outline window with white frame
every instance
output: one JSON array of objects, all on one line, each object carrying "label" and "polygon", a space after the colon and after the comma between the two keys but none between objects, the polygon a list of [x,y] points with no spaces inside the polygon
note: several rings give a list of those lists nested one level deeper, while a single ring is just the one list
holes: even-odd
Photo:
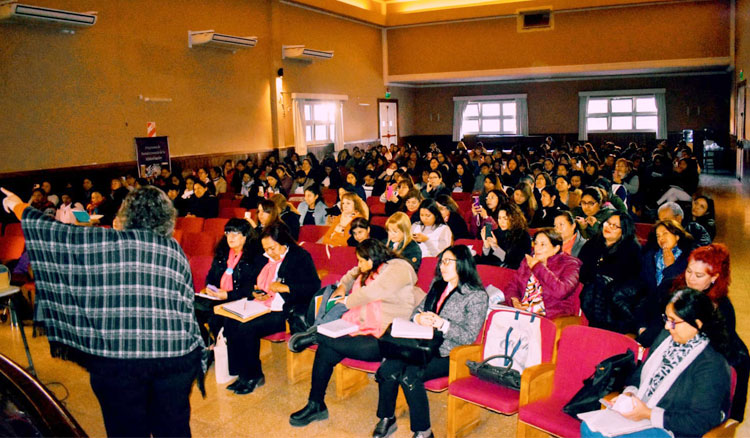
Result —
[{"label": "window with white frame", "polygon": [[658,139],[666,138],[666,114],[663,88],[655,90],[633,90],[590,92],[579,92],[580,101],[579,118],[579,139],[587,140],[588,133],[617,133],[640,132],[655,132]]},{"label": "window with white frame", "polygon": [[335,113],[337,106],[336,102],[318,101],[308,101],[304,103],[304,114],[305,136],[306,143],[312,145],[316,144],[331,143],[335,142]]},{"label": "window with white frame", "polygon": [[519,95],[474,96],[454,97],[454,141],[458,141],[466,135],[528,135],[526,95]]}]

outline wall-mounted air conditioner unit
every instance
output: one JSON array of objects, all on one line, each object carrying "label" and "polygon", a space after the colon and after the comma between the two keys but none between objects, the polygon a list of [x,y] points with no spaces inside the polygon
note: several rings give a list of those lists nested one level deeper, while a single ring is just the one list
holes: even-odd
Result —
[{"label": "wall-mounted air conditioner unit", "polygon": [[239,49],[252,48],[257,44],[258,38],[254,36],[246,37],[240,37],[217,33],[212,30],[207,30],[203,31],[188,31],[188,48],[201,47],[206,47],[227,50],[234,52]]},{"label": "wall-mounted air conditioner unit", "polygon": [[292,59],[308,61],[313,61],[329,59],[333,58],[334,52],[332,51],[325,51],[305,48],[305,45],[284,45],[282,48],[282,59]]},{"label": "wall-mounted air conditioner unit", "polygon": [[26,21],[63,26],[89,27],[95,24],[97,20],[96,12],[85,12],[81,13],[36,6],[30,5],[20,4],[14,1],[4,1],[0,3],[0,20]]}]

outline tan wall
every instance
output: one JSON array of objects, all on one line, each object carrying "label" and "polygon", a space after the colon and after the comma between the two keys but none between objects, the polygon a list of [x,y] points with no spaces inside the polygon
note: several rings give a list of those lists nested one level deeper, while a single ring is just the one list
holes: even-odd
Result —
[{"label": "tan wall", "polygon": [[[15,24],[0,23],[0,151],[0,173],[60,167],[135,161],[133,136],[145,136],[146,122],[155,121],[158,135],[169,135],[172,156],[267,151],[278,144],[275,117],[275,78],[278,67],[285,67],[285,91],[348,94],[350,100],[345,106],[345,142],[377,138],[377,98],[384,96],[381,32],[377,28],[282,4],[275,0],[224,0],[212,2],[157,1],[37,0],[33,4],[76,11],[98,10],[100,18],[95,26],[77,31],[75,35],[63,35],[60,30]],[[258,46],[233,53],[207,49],[188,49],[187,30],[208,30],[234,35],[259,37]],[[309,65],[281,60],[281,44],[306,44],[313,48],[335,50],[334,60]],[[281,146],[293,144],[291,105],[286,106],[288,113],[281,123],[287,136]],[[137,99],[139,95],[172,98],[169,103],[145,103]]]},{"label": "tan wall", "polygon": [[[739,80],[739,73],[741,69],[744,73],[746,84],[750,83],[747,78],[750,77],[750,0],[738,0],[736,4],[736,27],[735,80]],[[750,118],[746,114],[745,125],[745,137],[750,139]],[[750,104],[746,102],[746,110],[750,108]],[[747,97],[750,97],[750,93],[747,93]]]},{"label": "tan wall", "polygon": [[[99,10],[99,20],[95,26],[66,36],[58,30],[13,24],[0,25],[0,74],[3,78],[0,125],[0,141],[3,151],[0,172],[135,160],[133,137],[144,136],[146,121],[156,121],[158,135],[169,135],[172,154],[176,156],[206,153],[264,150],[271,147],[268,59],[270,53],[266,1],[224,0],[220,9],[207,2],[191,2],[190,8],[178,0],[155,2],[140,0],[123,2],[40,0],[34,4],[78,11]],[[187,32],[193,30],[213,29],[226,34],[259,36],[258,47],[233,54],[208,49],[192,50],[187,48]],[[139,94],[173,99],[167,103],[145,103],[137,98]]]},{"label": "tan wall", "polygon": [[393,75],[572,65],[729,56],[729,10],[727,1],[713,1],[592,10],[556,14],[554,18],[554,30],[517,33],[516,17],[388,29],[389,74]]},{"label": "tan wall", "polygon": [[[285,112],[283,120],[285,144],[290,146],[294,143],[291,93],[319,93],[348,95],[349,100],[344,104],[344,125],[346,142],[377,139],[377,99],[384,97],[385,90],[382,74],[382,42],[380,29],[373,26],[365,25],[296,7],[279,4],[278,54],[281,54],[281,45],[303,44],[311,48],[334,51],[334,57],[330,60],[309,63],[286,59],[281,65],[284,69],[284,88]],[[370,104],[365,107],[359,103]]]},{"label": "tan wall", "polygon": [[453,113],[453,96],[465,96],[527,93],[528,99],[529,134],[564,133],[578,133],[578,91],[660,88],[666,88],[667,117],[668,131],[686,129],[701,129],[705,127],[721,130],[727,126],[728,117],[730,80],[727,74],[714,75],[662,77],[647,78],[541,82],[451,87],[439,87],[421,88],[416,90],[414,117],[416,135],[448,135],[452,133]]},{"label": "tan wall", "polygon": [[414,135],[415,115],[415,107],[414,102],[416,95],[416,88],[396,87],[390,86],[391,98],[398,100],[399,115],[398,119],[399,125],[399,136],[402,137]]}]

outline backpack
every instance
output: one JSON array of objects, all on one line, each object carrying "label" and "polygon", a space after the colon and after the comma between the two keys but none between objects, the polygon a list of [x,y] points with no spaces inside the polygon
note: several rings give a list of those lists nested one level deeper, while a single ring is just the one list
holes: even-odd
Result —
[{"label": "backpack", "polygon": [[[520,376],[524,369],[541,363],[541,327],[539,317],[535,314],[508,307],[504,307],[492,315],[485,337],[483,356],[483,362],[479,363],[471,361],[466,361],[472,374],[484,380],[489,380],[517,390],[520,385]],[[489,376],[507,375],[508,373],[513,377],[498,379]]]}]

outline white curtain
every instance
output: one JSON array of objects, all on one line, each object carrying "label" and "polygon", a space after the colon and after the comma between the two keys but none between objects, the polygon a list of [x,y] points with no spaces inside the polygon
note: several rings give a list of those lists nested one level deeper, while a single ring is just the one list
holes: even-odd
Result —
[{"label": "white curtain", "polygon": [[515,97],[516,109],[516,115],[518,122],[518,135],[524,136],[528,136],[529,133],[528,128],[528,114],[527,97]]},{"label": "white curtain", "polygon": [[654,95],[656,103],[658,114],[658,125],[656,135],[656,139],[661,140],[667,139],[667,115],[666,108],[665,93],[661,92]]},{"label": "white curtain", "polygon": [[454,100],[454,106],[453,129],[453,141],[456,142],[461,141],[462,135],[461,129],[462,125],[463,117],[464,112],[468,104],[468,100]]},{"label": "white curtain", "polygon": [[305,129],[304,109],[305,99],[293,99],[293,118],[295,146],[295,151],[299,156],[303,156],[307,154],[307,147]]},{"label": "white curtain", "polygon": [[343,109],[344,101],[336,101],[335,120],[334,119],[335,127],[334,151],[338,152],[345,148],[344,139],[343,114]]},{"label": "white curtain", "polygon": [[587,114],[587,110],[588,96],[583,95],[579,95],[579,132],[578,139],[582,141],[588,140],[587,125],[587,120],[586,116]]}]

